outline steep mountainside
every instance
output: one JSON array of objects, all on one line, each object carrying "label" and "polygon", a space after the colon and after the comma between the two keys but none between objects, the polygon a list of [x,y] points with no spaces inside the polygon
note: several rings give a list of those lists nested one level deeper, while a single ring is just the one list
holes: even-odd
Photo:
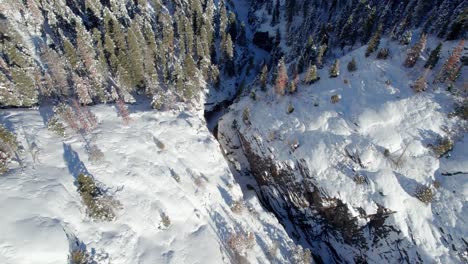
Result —
[{"label": "steep mountainside", "polygon": [[[357,70],[350,72],[343,69],[337,78],[329,78],[326,70],[317,71],[321,79],[313,84],[298,84],[295,93],[283,95],[275,94],[275,85],[268,85],[264,91],[259,87],[253,88],[250,98],[246,96],[230,107],[229,111],[220,121],[218,137],[230,160],[239,173],[248,177],[244,181],[257,191],[261,199],[287,228],[291,236],[304,245],[310,247],[313,253],[325,263],[462,263],[467,261],[466,236],[468,232],[466,221],[467,217],[468,163],[466,156],[467,116],[459,112],[454,104],[460,99],[466,112],[466,97],[453,96],[463,91],[447,92],[445,84],[431,84],[426,92],[416,93],[410,88],[424,62],[420,61],[413,70],[408,71],[402,65],[405,59],[405,48],[384,39],[384,44],[394,56],[386,60],[365,57],[365,46],[339,59],[344,62],[356,59]],[[447,43],[443,54],[457,43]],[[425,77],[430,81],[436,76],[430,73]],[[463,84],[458,82],[456,88]]]},{"label": "steep mountainside", "polygon": [[8,213],[0,219],[0,262],[7,263],[240,263],[468,263],[468,202],[468,167],[466,138],[468,114],[467,57],[468,0],[33,0],[0,0],[0,211]]}]

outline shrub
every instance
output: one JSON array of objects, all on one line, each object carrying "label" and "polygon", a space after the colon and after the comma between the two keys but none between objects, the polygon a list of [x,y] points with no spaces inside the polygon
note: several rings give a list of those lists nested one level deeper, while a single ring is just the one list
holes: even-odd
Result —
[{"label": "shrub", "polygon": [[256,101],[257,97],[255,91],[251,91],[249,97],[254,101]]},{"label": "shrub", "polygon": [[349,72],[353,72],[357,70],[357,64],[354,57],[353,57],[351,61],[348,63],[347,68]]},{"label": "shrub", "polygon": [[287,113],[290,114],[293,112],[294,112],[294,106],[291,104],[288,105]]},{"label": "shrub", "polygon": [[383,153],[385,157],[388,157],[386,158],[390,157],[391,153],[390,153],[389,149],[384,149],[384,153]]},{"label": "shrub", "polygon": [[247,234],[242,233],[238,233],[232,234],[228,237],[227,244],[230,250],[234,253],[241,256],[245,256],[247,250],[252,248],[255,244],[255,237],[253,233],[252,232],[248,232]]},{"label": "shrub", "polygon": [[167,229],[171,224],[171,222],[169,216],[163,212],[160,214],[161,218],[161,223],[160,228],[162,228]]},{"label": "shrub", "polygon": [[160,111],[164,109],[166,103],[166,99],[162,92],[154,94],[152,99],[151,106],[153,109],[160,110]]},{"label": "shrub", "polygon": [[389,54],[389,49],[387,48],[383,48],[379,50],[377,55],[377,59],[381,59],[384,60],[388,58]]},{"label": "shrub", "polygon": [[434,198],[435,194],[431,188],[427,186],[423,185],[421,185],[417,187],[415,191],[415,197],[426,204],[431,203]]},{"label": "shrub", "polygon": [[339,60],[335,60],[335,61],[332,65],[329,70],[329,74],[330,78],[335,78],[339,76],[340,72],[339,68],[340,66],[340,62]]},{"label": "shrub", "polygon": [[249,125],[251,125],[250,118],[250,109],[248,108],[244,108],[242,116],[242,121],[243,119],[244,124]]},{"label": "shrub", "polygon": [[428,86],[426,78],[427,74],[428,76],[429,70],[426,70],[411,86],[412,89],[417,93],[422,92],[426,90]]},{"label": "shrub", "polygon": [[244,204],[242,200],[234,200],[232,204],[230,208],[231,208],[231,212],[232,211],[237,214],[238,214],[242,213],[244,206]]},{"label": "shrub", "polygon": [[367,181],[366,177],[362,175],[358,174],[356,174],[353,179],[356,184],[361,185],[366,183]]},{"label": "shrub", "polygon": [[62,137],[65,137],[65,128],[62,122],[55,116],[48,121],[47,125],[47,129]]},{"label": "shrub", "polygon": [[443,137],[445,138],[438,138],[435,144],[433,145],[429,145],[432,150],[437,157],[439,158],[441,157],[453,149],[453,142],[447,137]]},{"label": "shrub", "polygon": [[69,257],[70,261],[70,264],[88,264],[92,263],[91,260],[89,253],[84,250],[80,249],[76,249],[71,252]]},{"label": "shrub", "polygon": [[332,95],[331,98],[331,103],[335,104],[339,102],[340,100],[340,96],[338,95]]},{"label": "shrub", "polygon": [[97,220],[102,220],[109,221],[114,219],[115,215],[113,211],[112,204],[115,203],[110,197],[106,197],[103,192],[96,184],[93,178],[80,173],[77,180],[78,186],[78,191],[82,198],[83,202],[87,208],[87,212],[90,217]]}]

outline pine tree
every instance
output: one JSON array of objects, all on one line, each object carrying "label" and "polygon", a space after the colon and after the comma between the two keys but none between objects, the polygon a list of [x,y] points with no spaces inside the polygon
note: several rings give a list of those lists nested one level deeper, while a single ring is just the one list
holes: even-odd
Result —
[{"label": "pine tree", "polygon": [[407,45],[411,42],[412,38],[412,32],[408,30],[406,31],[405,31],[401,37],[400,42],[401,45]]},{"label": "pine tree", "polygon": [[435,67],[439,60],[441,51],[443,45],[441,41],[437,46],[431,53],[429,57],[424,66],[425,68],[432,69]]},{"label": "pine tree", "polygon": [[464,48],[465,40],[460,40],[459,44],[454,49],[451,55],[447,60],[441,69],[436,79],[437,81],[441,82],[445,82],[447,79],[451,81],[455,81],[456,77],[458,77],[458,65]]},{"label": "pine tree", "polygon": [[368,46],[365,53],[365,57],[369,57],[373,52],[377,50],[379,45],[380,45],[380,41],[383,28],[380,24],[378,29],[370,40],[368,44]]},{"label": "pine tree", "polygon": [[323,57],[328,47],[326,44],[324,44],[320,46],[318,54],[316,60],[316,64],[318,68],[322,68],[323,66]]},{"label": "pine tree", "polygon": [[261,71],[260,78],[260,86],[262,91],[266,91],[266,89],[268,78],[268,66],[265,64],[264,64]]},{"label": "pine tree", "polygon": [[127,125],[129,124],[131,120],[128,111],[128,109],[124,101],[125,100],[119,99],[116,101],[116,105],[119,115],[122,119],[125,125]]},{"label": "pine tree", "polygon": [[[137,87],[141,90],[144,86],[144,78],[143,59],[141,49],[142,49],[139,43],[143,43],[143,38],[140,34],[138,29],[134,23],[128,33],[128,53],[129,57],[128,58],[130,61],[130,65],[129,69],[131,69],[131,73],[133,81],[133,85],[131,86]],[[136,36],[139,35],[139,37]]]},{"label": "pine tree", "polygon": [[310,84],[314,82],[319,80],[320,78],[318,75],[317,71],[317,67],[314,65],[310,65],[308,68],[303,81],[306,84]]},{"label": "pine tree", "polygon": [[224,49],[225,56],[228,61],[232,61],[234,57],[234,50],[233,43],[231,37],[232,36],[228,33],[226,36],[226,39]]},{"label": "pine tree", "polygon": [[413,67],[416,63],[421,53],[425,47],[427,39],[427,35],[426,34],[422,34],[420,39],[409,51],[407,55],[407,57],[404,63],[405,66],[410,68]]},{"label": "pine tree", "polygon": [[339,68],[340,64],[338,58],[332,65],[329,70],[329,74],[330,78],[335,78],[339,76],[340,72]]},{"label": "pine tree", "polygon": [[64,52],[73,70],[77,70],[79,65],[79,58],[76,52],[76,48],[73,45],[68,39],[64,39],[64,45],[63,43]]},{"label": "pine tree", "polygon": [[275,89],[275,93],[278,95],[284,95],[288,82],[288,78],[287,69],[284,60],[284,58],[281,58],[278,64],[277,69],[276,82]]},{"label": "pine tree", "polygon": [[292,94],[296,92],[299,84],[299,74],[296,72],[294,75],[293,79],[290,81],[288,89],[289,93]]},{"label": "pine tree", "polygon": [[88,104],[92,103],[92,100],[88,89],[90,86],[90,84],[86,77],[81,77],[74,73],[73,72],[72,77],[75,88],[75,92],[77,96],[80,103],[85,105]]},{"label": "pine tree", "polygon": [[429,71],[429,69],[427,69],[414,83],[411,87],[416,93],[422,92],[426,90],[428,86],[427,82],[426,77]]},{"label": "pine tree", "polygon": [[349,72],[353,72],[357,70],[357,64],[354,57],[353,57],[351,61],[348,63],[347,68]]}]

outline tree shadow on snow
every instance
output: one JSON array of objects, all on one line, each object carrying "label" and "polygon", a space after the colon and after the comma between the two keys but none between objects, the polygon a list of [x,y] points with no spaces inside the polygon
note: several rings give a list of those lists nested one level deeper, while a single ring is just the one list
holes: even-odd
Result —
[{"label": "tree shadow on snow", "polygon": [[409,195],[413,197],[415,197],[415,192],[416,188],[420,185],[416,180],[409,178],[399,173],[395,172],[395,175],[400,185],[405,192]]},{"label": "tree shadow on snow", "polygon": [[67,165],[69,171],[72,176],[76,179],[80,174],[91,175],[87,169],[84,163],[81,161],[77,152],[73,150],[71,146],[67,144],[63,143],[64,154],[63,155],[65,161]]}]

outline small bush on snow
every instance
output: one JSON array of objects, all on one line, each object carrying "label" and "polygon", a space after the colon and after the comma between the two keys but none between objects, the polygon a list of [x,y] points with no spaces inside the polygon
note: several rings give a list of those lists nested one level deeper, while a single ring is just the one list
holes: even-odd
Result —
[{"label": "small bush on snow", "polygon": [[250,118],[250,109],[248,108],[244,108],[242,116],[242,121],[243,119],[244,124],[249,125],[251,125]]},{"label": "small bush on snow", "polygon": [[291,104],[288,105],[287,113],[290,114],[293,112],[294,112],[294,106]]},{"label": "small bush on snow", "polygon": [[331,103],[335,104],[339,102],[340,100],[340,96],[338,95],[332,95],[331,98]]},{"label": "small bush on snow", "polygon": [[435,195],[435,194],[432,189],[428,186],[421,185],[417,187],[415,191],[415,197],[419,199],[421,201],[428,204],[429,203],[431,203]]},{"label": "small bush on snow", "polygon": [[356,184],[361,185],[366,183],[367,181],[365,176],[358,174],[356,174],[353,179]]},{"label": "small bush on snow", "polygon": [[429,146],[433,151],[436,156],[436,157],[440,158],[441,157],[453,149],[453,143],[451,139],[447,137],[442,137],[444,138],[438,138],[435,144],[431,145],[433,144],[429,145]]},{"label": "small bush on snow", "polygon": [[78,250],[73,250],[70,254],[69,258],[70,262],[70,264],[88,264],[92,263],[89,253],[84,250],[80,249],[76,249]]},{"label": "small bush on snow", "polygon": [[235,200],[237,201],[233,201],[233,202],[230,208],[231,208],[231,209],[234,213],[238,214],[242,213],[244,206],[244,204],[242,200]]},{"label": "small bush on snow", "polygon": [[241,256],[245,256],[247,253],[247,249],[252,249],[255,244],[255,236],[252,232],[248,232],[247,234],[242,233],[238,233],[232,234],[228,237],[227,244],[229,248],[233,253]]},{"label": "small bush on snow", "polygon": [[169,217],[166,213],[162,212],[160,215],[161,219],[160,229],[166,229],[171,225],[171,221]]},{"label": "small bush on snow", "polygon": [[387,48],[383,48],[379,50],[377,55],[377,59],[379,59],[384,60],[388,58],[389,54],[389,49]]}]

